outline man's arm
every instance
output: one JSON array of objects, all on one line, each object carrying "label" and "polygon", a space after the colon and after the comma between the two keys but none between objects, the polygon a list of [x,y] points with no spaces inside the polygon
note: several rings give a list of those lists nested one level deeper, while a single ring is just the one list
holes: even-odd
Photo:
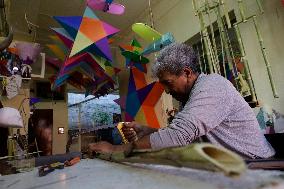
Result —
[{"label": "man's arm", "polygon": [[113,145],[107,142],[103,141],[102,141],[98,143],[91,143],[89,144],[89,148],[92,152],[93,151],[100,153],[103,153],[110,154],[114,152],[124,152],[125,155],[127,155],[134,149],[151,149],[150,139],[150,135],[147,135],[136,141],[131,142],[127,144],[117,145]]},{"label": "man's arm", "polygon": [[151,149],[150,136],[151,135],[147,135],[138,140],[133,142],[133,149]]},{"label": "man's arm", "polygon": [[135,122],[130,122],[132,123],[125,123],[123,128],[123,132],[125,136],[129,142],[128,144],[117,145],[113,145],[107,142],[103,141],[96,143],[90,143],[89,145],[89,149],[96,152],[101,153],[123,152],[127,155],[134,149],[150,149],[151,147],[150,138],[150,134],[156,132],[158,129],[140,125],[139,124]]},{"label": "man's arm", "polygon": [[198,91],[198,92],[192,95],[190,100],[185,106],[183,110],[176,115],[171,124],[167,127],[160,129],[156,132],[150,135],[150,143],[152,149],[159,149],[163,148],[179,146],[183,146],[187,145],[191,143],[199,137],[205,135],[211,131],[227,118],[227,116],[231,113],[231,109],[233,102],[232,98],[228,94],[231,90],[224,90],[227,88],[220,88],[220,90],[214,90],[211,88],[206,88],[208,89]]},{"label": "man's arm", "polygon": [[[221,82],[217,84],[224,87],[220,87],[213,90],[212,87],[208,89],[200,91],[191,96],[190,102],[186,104],[183,110],[176,115],[171,124],[167,127],[159,129],[155,132],[149,133],[143,137],[139,139],[134,143],[131,143],[131,148],[138,149],[145,149],[149,148],[154,149],[159,149],[168,147],[181,146],[188,145],[197,138],[201,136],[205,135],[219,125],[231,112],[231,108],[234,104],[233,99],[228,93],[232,93],[232,89],[226,87],[227,83]],[[121,145],[115,149],[121,148],[119,150],[128,150],[127,145]]]},{"label": "man's arm", "polygon": [[137,141],[137,139],[141,139],[145,136],[150,135],[150,134],[155,132],[159,129],[153,128],[152,128],[148,126],[141,125],[135,122],[131,122],[129,123],[124,123],[124,127],[122,127],[123,134],[125,135],[126,139],[130,142]]}]

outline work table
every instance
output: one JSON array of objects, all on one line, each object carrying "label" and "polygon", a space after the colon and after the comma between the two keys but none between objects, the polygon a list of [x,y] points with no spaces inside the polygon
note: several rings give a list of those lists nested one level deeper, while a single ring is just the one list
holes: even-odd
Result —
[{"label": "work table", "polygon": [[154,165],[136,164],[128,165],[109,162],[97,159],[85,159],[71,167],[67,167],[61,170],[56,170],[43,177],[38,177],[38,170],[36,167],[33,171],[12,175],[0,176],[0,188],[15,189],[36,189],[40,188],[57,189],[97,189],[126,189],[130,188],[137,189],[141,188],[154,189],[192,189],[219,189],[232,188],[251,189],[270,188],[277,189],[284,188],[284,172],[276,171],[249,170],[241,176],[236,178],[232,178],[225,176],[221,173],[216,173],[200,170],[185,168],[179,168],[171,166]]}]

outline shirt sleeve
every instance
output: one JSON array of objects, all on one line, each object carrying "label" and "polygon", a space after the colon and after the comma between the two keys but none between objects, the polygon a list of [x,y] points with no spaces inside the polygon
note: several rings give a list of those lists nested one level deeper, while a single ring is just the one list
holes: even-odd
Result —
[{"label": "shirt sleeve", "polygon": [[150,135],[150,141],[152,149],[157,149],[176,146],[183,146],[189,144],[197,138],[206,134],[216,127],[229,115],[232,103],[232,99],[228,90],[222,88],[216,90],[214,86],[210,89],[210,88],[203,91],[199,91],[192,95],[182,111],[177,114],[170,125]]}]

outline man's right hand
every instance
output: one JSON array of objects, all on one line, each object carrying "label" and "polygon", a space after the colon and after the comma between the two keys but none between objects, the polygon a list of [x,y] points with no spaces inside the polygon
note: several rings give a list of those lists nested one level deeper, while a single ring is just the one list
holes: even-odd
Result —
[{"label": "man's right hand", "polygon": [[154,129],[153,129],[146,126],[143,126],[139,124],[136,122],[131,122],[127,123],[124,123],[124,127],[122,127],[122,130],[126,138],[129,142],[133,142],[138,140],[139,139],[156,131],[158,130]]}]

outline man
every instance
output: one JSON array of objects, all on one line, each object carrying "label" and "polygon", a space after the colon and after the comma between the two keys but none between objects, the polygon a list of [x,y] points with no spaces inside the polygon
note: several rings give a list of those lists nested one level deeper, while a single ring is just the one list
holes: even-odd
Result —
[{"label": "man", "polygon": [[[230,82],[221,76],[216,74],[206,75],[200,72],[200,67],[193,49],[187,45],[174,43],[166,47],[162,50],[157,58],[157,62],[153,65],[152,70],[154,76],[158,77],[159,81],[165,88],[166,93],[170,94],[185,106],[174,118],[169,126],[158,130],[132,123],[126,124],[123,131],[127,139],[132,142],[128,145],[112,146],[104,142],[97,144],[90,144],[90,149],[99,152],[124,151],[128,151],[132,148],[142,149],[147,148],[158,149],[176,146],[184,146],[190,144],[200,137],[216,145],[222,146],[231,150],[246,158],[266,158],[271,157],[275,154],[274,150],[266,140],[261,132],[255,116],[252,110],[239,93]],[[138,140],[133,140],[138,137]]]},{"label": "man", "polygon": [[45,156],[52,155],[52,130],[53,126],[52,115],[52,111],[48,110],[35,110],[29,120],[29,136],[28,140],[29,144],[29,152],[34,152],[38,150],[41,151],[39,155]]},{"label": "man", "polygon": [[45,118],[40,118],[42,119],[39,119],[37,123],[38,123],[35,128],[35,132],[38,145],[39,150],[42,151],[42,155],[45,156],[53,155],[52,154],[52,123]]}]

